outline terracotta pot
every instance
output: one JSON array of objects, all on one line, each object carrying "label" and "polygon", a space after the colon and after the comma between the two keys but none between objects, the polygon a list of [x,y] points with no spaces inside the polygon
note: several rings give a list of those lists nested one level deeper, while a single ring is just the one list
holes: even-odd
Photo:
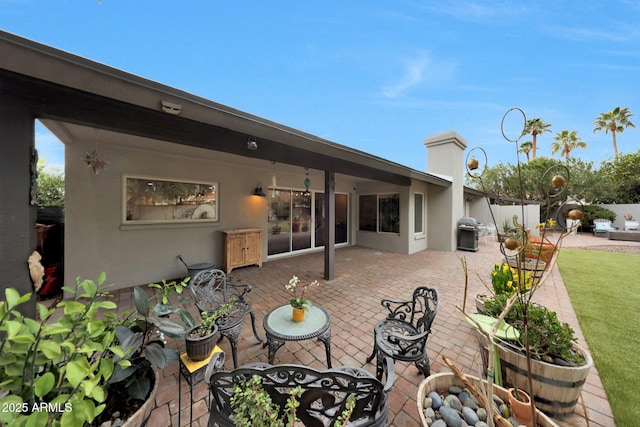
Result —
[{"label": "terracotta pot", "polygon": [[292,308],[292,316],[294,321],[297,322],[301,322],[304,320],[305,316],[305,311],[304,309]]},{"label": "terracotta pot", "polygon": [[529,426],[533,425],[532,421],[531,408],[531,400],[529,396],[522,390],[518,388],[518,395],[521,400],[517,399],[515,395],[515,388],[508,388],[508,397],[511,414],[521,423],[525,425]]}]

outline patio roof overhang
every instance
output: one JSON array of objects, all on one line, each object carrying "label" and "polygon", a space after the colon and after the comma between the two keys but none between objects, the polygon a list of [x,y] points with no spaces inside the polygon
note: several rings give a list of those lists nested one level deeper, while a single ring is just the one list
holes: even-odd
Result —
[{"label": "patio roof overhang", "polygon": [[[57,137],[65,141],[64,122],[223,152],[253,158],[316,169],[405,186],[415,179],[439,186],[449,186],[451,182],[441,177],[419,171],[223,105],[188,93],[84,58],[4,32],[0,32],[0,94],[5,98],[26,106],[38,118],[59,122]],[[181,106],[179,115],[169,114],[162,110],[163,101]],[[247,150],[248,137],[254,138],[259,146],[257,150]]]}]

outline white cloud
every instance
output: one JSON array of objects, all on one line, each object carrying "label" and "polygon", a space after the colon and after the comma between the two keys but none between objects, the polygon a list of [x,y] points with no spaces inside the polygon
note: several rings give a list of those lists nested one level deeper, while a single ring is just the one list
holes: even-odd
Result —
[{"label": "white cloud", "polygon": [[387,98],[397,98],[405,95],[413,89],[424,86],[432,86],[437,82],[439,83],[450,78],[454,68],[453,64],[442,62],[438,63],[432,60],[429,54],[422,53],[415,58],[406,61],[404,66],[402,75],[397,82],[386,86],[382,88],[382,95]]}]

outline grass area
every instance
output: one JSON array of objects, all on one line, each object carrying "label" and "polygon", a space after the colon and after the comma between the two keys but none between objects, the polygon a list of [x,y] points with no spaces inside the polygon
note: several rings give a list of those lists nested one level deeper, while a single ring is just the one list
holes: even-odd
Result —
[{"label": "grass area", "polygon": [[638,384],[640,384],[640,335],[638,329],[640,325],[640,255],[595,251],[563,249],[559,255],[558,266],[595,364],[606,391],[618,427],[637,426],[640,419],[640,405],[638,405]]}]

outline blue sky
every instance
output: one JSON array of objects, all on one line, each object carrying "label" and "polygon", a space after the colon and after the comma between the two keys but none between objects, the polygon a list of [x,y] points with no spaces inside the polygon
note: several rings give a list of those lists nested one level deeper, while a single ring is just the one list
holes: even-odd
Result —
[{"label": "blue sky", "polygon": [[[455,129],[471,146],[485,148],[491,166],[499,161],[515,163],[515,144],[504,141],[499,128],[503,114],[512,107],[523,108],[528,118],[541,117],[554,131],[538,138],[539,155],[550,155],[554,134],[565,129],[577,131],[590,148],[571,153],[585,160],[598,162],[614,158],[610,134],[593,133],[593,121],[599,114],[621,105],[640,115],[640,1],[387,1],[231,1],[197,0],[186,2],[159,0],[153,2],[101,0],[68,1],[0,0],[0,29],[7,31],[316,135],[421,170],[426,170],[425,136]],[[63,146],[37,131],[39,155],[53,165],[61,163]],[[640,118],[633,116],[638,129],[628,128],[618,139],[619,152],[636,152],[640,147]]]}]

